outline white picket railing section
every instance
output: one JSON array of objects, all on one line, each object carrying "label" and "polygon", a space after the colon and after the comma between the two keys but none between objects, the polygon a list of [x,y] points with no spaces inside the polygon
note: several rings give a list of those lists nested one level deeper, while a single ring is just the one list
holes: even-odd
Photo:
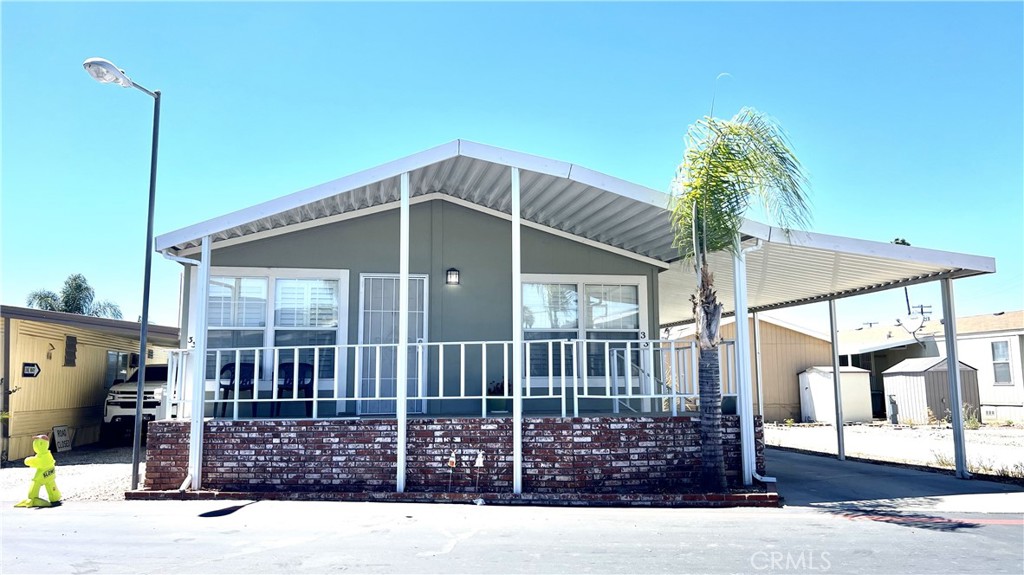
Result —
[{"label": "white picket railing section", "polygon": [[[206,370],[205,414],[229,419],[250,418],[293,418],[351,417],[356,416],[393,417],[397,398],[394,370],[398,344],[353,344],[332,346],[212,349],[199,367],[193,350],[170,351],[167,388],[161,408],[163,418],[190,418],[192,372],[197,368]],[[583,413],[676,414],[697,409],[699,394],[697,376],[698,347],[694,342],[660,340],[532,340],[523,342],[523,413],[529,415],[579,415]],[[511,405],[511,373],[512,341],[468,341],[464,342],[422,342],[409,344],[408,413],[435,416],[495,414],[488,401]],[[723,399],[734,404],[737,391],[735,344],[724,340],[719,348]]]}]

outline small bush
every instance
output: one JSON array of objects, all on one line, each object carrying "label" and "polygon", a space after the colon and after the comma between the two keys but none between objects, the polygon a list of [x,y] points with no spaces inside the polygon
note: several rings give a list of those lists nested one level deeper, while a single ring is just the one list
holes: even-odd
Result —
[{"label": "small bush", "polygon": [[978,411],[968,404],[962,404],[962,413],[963,425],[965,429],[976,430],[981,427],[981,423],[978,417]]}]

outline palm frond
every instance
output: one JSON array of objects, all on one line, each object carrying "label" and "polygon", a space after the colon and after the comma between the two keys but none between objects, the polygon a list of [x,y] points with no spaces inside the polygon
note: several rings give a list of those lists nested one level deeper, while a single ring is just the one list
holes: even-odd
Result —
[{"label": "palm frond", "polygon": [[83,315],[87,315],[92,305],[95,295],[93,288],[89,285],[83,274],[71,274],[65,281],[60,293],[61,311]]},{"label": "palm frond", "polygon": [[116,319],[122,319],[122,313],[118,305],[105,300],[104,301],[94,302],[88,311],[88,315],[95,317],[102,317]]},{"label": "palm frond", "polygon": [[766,116],[750,108],[745,108],[729,121],[705,116],[689,128],[687,134],[687,150],[674,178],[670,206],[676,246],[687,260],[699,255],[722,250],[734,251],[737,247],[736,241],[745,211],[754,201],[762,205],[772,222],[786,228],[807,226],[810,216],[808,202],[808,182],[783,130]]},{"label": "palm frond", "polygon": [[56,293],[48,290],[37,290],[30,293],[25,300],[28,307],[48,311],[61,311],[59,297]]}]

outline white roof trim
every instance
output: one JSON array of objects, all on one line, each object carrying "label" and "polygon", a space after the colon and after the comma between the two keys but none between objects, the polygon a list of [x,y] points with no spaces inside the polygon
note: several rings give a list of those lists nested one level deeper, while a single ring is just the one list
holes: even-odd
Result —
[{"label": "white roof trim", "polygon": [[404,173],[458,156],[459,140],[430,149],[359,172],[215,218],[158,236],[155,241],[157,251],[173,248],[177,244],[194,240],[242,225],[342,193],[388,179],[397,177]]},{"label": "white roof trim", "polygon": [[157,251],[171,250],[178,244],[197,240],[205,236],[215,234],[368,185],[400,176],[405,173],[460,156],[471,158],[566,179],[610,192],[663,209],[667,209],[668,199],[667,194],[572,164],[464,140],[457,140],[390,162],[253,206],[158,236],[155,242]]},{"label": "white roof trim", "polygon": [[[995,259],[988,257],[923,248],[811,232],[792,230],[788,231],[781,228],[759,224],[770,229],[768,238],[760,238],[776,244],[784,244],[835,252],[923,264],[927,264],[956,269],[966,269],[984,273],[995,272]],[[758,223],[747,220],[741,230],[747,234],[747,224],[753,230]]]}]

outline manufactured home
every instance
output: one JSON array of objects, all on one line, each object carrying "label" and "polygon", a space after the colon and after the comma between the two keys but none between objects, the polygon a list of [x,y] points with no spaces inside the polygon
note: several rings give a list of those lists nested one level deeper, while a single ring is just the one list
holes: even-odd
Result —
[{"label": "manufactured home", "polygon": [[[460,140],[157,237],[156,250],[183,265],[182,349],[170,354],[169,421],[153,423],[149,432],[178,438],[170,451],[150,453],[146,485],[152,489],[176,487],[186,478],[195,489],[385,491],[442,489],[451,460],[458,469],[480,457],[491,479],[488,489],[524,493],[683,489],[692,483],[699,463],[698,417],[687,409],[697,397],[694,345],[657,337],[661,327],[688,319],[695,275],[673,245],[667,195],[576,165]],[[818,301],[932,279],[945,281],[995,270],[990,258],[783,230],[747,220],[740,241],[749,249],[738,255],[717,252],[709,258],[726,310],[742,313]],[[724,390],[738,406],[737,415],[726,417],[728,471],[733,481],[748,483],[763,463],[755,449],[759,421],[750,410],[749,334],[723,344]]]},{"label": "manufactured home", "polygon": [[[68,426],[75,447],[99,441],[105,397],[116,379],[125,380],[138,363],[140,323],[9,306],[1,306],[0,311],[1,322],[4,412],[9,415],[3,426],[4,462],[32,455],[32,436],[50,432],[56,426]],[[178,328],[150,325],[148,332],[147,363],[167,363],[167,351],[179,347]]]}]

